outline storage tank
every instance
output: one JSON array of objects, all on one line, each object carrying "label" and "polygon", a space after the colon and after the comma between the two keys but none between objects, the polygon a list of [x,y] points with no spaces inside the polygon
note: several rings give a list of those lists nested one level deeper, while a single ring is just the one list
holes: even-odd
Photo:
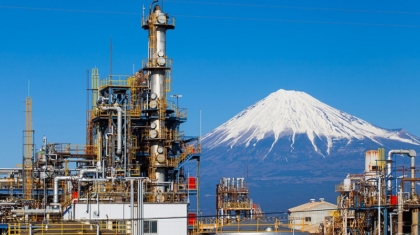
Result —
[{"label": "storage tank", "polygon": [[365,154],[365,173],[376,173],[377,169],[377,165],[378,167],[380,164],[380,162],[378,162],[379,158],[379,152],[376,150],[367,150]]},{"label": "storage tank", "polygon": [[344,178],[343,186],[343,190],[346,191],[351,191],[351,179],[347,178],[345,180]]}]

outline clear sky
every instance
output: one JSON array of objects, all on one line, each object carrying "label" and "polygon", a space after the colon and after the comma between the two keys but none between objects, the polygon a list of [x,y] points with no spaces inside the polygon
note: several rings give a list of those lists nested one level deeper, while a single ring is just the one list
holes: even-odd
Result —
[{"label": "clear sky", "polygon": [[[300,0],[296,1],[268,0],[264,1],[248,0],[201,0],[165,0],[163,10],[176,18],[176,29],[167,33],[167,55],[174,60],[172,94],[181,94],[179,106],[188,108],[189,121],[183,125],[186,135],[199,135],[200,114],[202,110],[202,134],[209,132],[242,110],[279,89],[303,91],[329,105],[384,128],[402,128],[420,137],[419,113],[420,105],[420,47],[420,3],[416,1],[353,1]],[[140,28],[142,5],[149,6],[150,1],[140,0],[48,0],[28,1],[2,0],[0,4],[0,68],[1,74],[0,97],[2,101],[0,141],[0,167],[11,167],[21,162],[22,150],[22,132],[24,128],[24,101],[28,93],[28,81],[30,81],[30,95],[33,100],[33,126],[35,130],[37,149],[41,144],[43,135],[48,136],[48,141],[81,144],[85,143],[86,107],[86,70],[96,66],[102,78],[109,74],[109,49],[111,36],[113,43],[113,74],[130,74],[140,68],[141,60],[147,57],[147,32]]]}]

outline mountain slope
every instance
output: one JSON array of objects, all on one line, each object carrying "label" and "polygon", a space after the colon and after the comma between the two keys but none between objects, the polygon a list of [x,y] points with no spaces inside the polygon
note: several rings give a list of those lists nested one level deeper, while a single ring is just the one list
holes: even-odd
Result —
[{"label": "mountain slope", "polygon": [[369,139],[381,145],[381,138],[389,139],[416,145],[420,145],[420,140],[416,137],[407,134],[402,135],[401,130],[388,130],[377,127],[359,118],[338,110],[319,101],[303,92],[293,91],[287,91],[282,89],[277,91],[238,114],[228,121],[203,137],[203,147],[211,149],[220,145],[228,145],[232,147],[245,144],[248,148],[253,140],[257,142],[270,136],[274,138],[271,149],[281,137],[288,136],[291,141],[290,148],[294,149],[295,145],[296,135],[301,134],[305,134],[310,141],[315,151],[324,156],[316,142],[317,137],[323,139],[327,147],[326,154],[329,155],[333,146],[334,141],[346,139],[349,143],[354,139],[358,140]]},{"label": "mountain slope", "polygon": [[[256,203],[261,203],[263,211],[280,211],[306,202],[311,198],[323,198],[333,203],[337,195],[334,191],[334,185],[339,184],[348,173],[364,173],[364,153],[368,150],[383,148],[387,151],[391,149],[414,149],[420,153],[420,138],[406,132],[402,129],[395,130],[380,128],[361,119],[322,103],[304,92],[279,90],[246,109],[206,135],[202,139],[201,181],[202,193],[208,197],[214,197],[214,187],[221,177],[248,177],[251,190],[251,195]],[[207,197],[203,202],[204,213],[207,209],[211,215],[214,200]],[[402,164],[409,158],[397,161]]]}]

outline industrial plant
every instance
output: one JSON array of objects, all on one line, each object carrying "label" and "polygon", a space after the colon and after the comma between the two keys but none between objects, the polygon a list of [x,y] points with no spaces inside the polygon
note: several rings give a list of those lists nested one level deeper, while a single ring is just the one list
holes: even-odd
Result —
[{"label": "industrial plant", "polygon": [[[413,150],[390,150],[386,158],[384,149],[366,151],[365,170],[362,174],[349,174],[335,190],[339,194],[336,205],[321,200],[290,209],[288,215],[265,214],[258,204],[251,199],[249,187],[246,178],[221,178],[216,188],[215,215],[203,216],[200,210],[200,169],[201,149],[200,136],[186,136],[180,127],[188,118],[187,110],[168,98],[178,99],[181,95],[171,94],[171,79],[172,61],[166,52],[166,31],[175,29],[175,20],[166,13],[158,0],[153,0],[147,9],[148,15],[142,15],[141,27],[148,32],[148,54],[137,72],[125,75],[110,74],[102,79],[97,68],[93,68],[90,73],[88,109],[86,115],[86,144],[58,143],[43,136],[41,148],[36,148],[32,116],[32,97],[26,97],[25,123],[22,163],[15,168],[0,168],[0,234],[158,234],[201,235],[214,234],[290,234],[367,235],[418,234],[418,214],[420,203],[415,187],[420,178],[416,178],[415,159],[417,153]],[[410,157],[411,164],[406,172],[400,172],[401,166],[396,166],[394,159],[401,155]]]},{"label": "industrial plant", "polygon": [[[21,168],[0,169],[2,175],[0,197],[0,220],[2,231],[11,234],[27,233],[74,234],[139,234],[148,233],[171,234],[188,234],[188,216],[193,217],[199,213],[200,204],[199,195],[200,143],[198,137],[186,137],[179,126],[187,120],[187,110],[179,107],[167,97],[171,89],[171,71],[172,61],[166,53],[166,32],[175,28],[175,19],[169,17],[154,0],[150,5],[148,18],[142,17],[141,27],[148,31],[148,54],[139,71],[130,75],[118,75],[112,74],[100,80],[98,68],[92,69],[90,90],[92,99],[86,118],[86,145],[74,145],[70,143],[57,143],[44,137],[41,149],[35,149],[34,132],[32,125],[32,100],[29,96],[26,100],[26,124],[24,134],[24,151]],[[195,174],[188,176],[184,170],[184,165],[190,161],[196,162]],[[190,197],[196,197],[194,205],[190,205]]]},{"label": "industrial plant", "polygon": [[[413,150],[390,150],[386,158],[384,149],[368,150],[365,155],[365,169],[363,173],[359,174],[348,174],[343,183],[337,186],[335,190],[339,193],[337,200],[338,210],[332,213],[331,216],[326,217],[323,226],[323,234],[341,234],[345,235],[356,234],[381,234],[386,235],[399,234],[397,235],[407,234],[418,235],[418,225],[419,199],[416,190],[416,182],[420,181],[416,176],[415,162],[416,152]],[[396,159],[401,156],[409,157],[411,161],[410,166],[395,165]]]}]

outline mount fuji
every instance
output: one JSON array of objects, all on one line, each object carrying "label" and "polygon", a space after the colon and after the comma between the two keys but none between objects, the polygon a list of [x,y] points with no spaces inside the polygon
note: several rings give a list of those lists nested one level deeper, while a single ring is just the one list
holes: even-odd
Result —
[{"label": "mount fuji", "polygon": [[[255,202],[260,204],[264,211],[281,211],[306,202],[313,198],[324,198],[334,204],[337,195],[334,191],[334,186],[340,183],[348,173],[364,173],[364,152],[384,147],[386,151],[390,149],[413,149],[420,153],[420,138],[408,133],[402,129],[387,129],[378,127],[350,114],[341,111],[319,101],[306,93],[297,91],[288,91],[280,89],[247,108],[220,126],[203,136],[202,141],[201,187],[204,197],[214,197],[214,187],[222,177],[246,177],[249,183],[251,195]],[[214,206],[210,206],[209,213],[214,213]]]}]

